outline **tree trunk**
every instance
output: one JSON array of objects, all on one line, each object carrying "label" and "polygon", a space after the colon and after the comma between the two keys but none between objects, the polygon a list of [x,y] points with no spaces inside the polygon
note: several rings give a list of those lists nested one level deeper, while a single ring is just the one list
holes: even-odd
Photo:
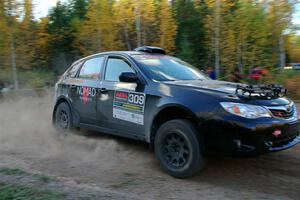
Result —
[{"label": "tree trunk", "polygon": [[280,57],[279,55],[280,63],[280,68],[284,68],[286,64],[286,58],[284,44],[284,37],[281,33],[279,40],[279,49],[280,53],[279,51]]},{"label": "tree trunk", "polygon": [[126,43],[127,47],[127,50],[132,50],[131,44],[129,38],[128,29],[128,25],[126,22],[124,29],[124,31],[123,31]]},{"label": "tree trunk", "polygon": [[11,59],[12,69],[13,77],[14,87],[15,89],[19,89],[18,75],[16,63],[16,50],[15,45],[14,36],[12,36],[11,45]]},{"label": "tree trunk", "polygon": [[137,7],[135,13],[136,11],[136,24],[137,40],[137,45],[138,47],[141,46],[141,41],[142,43],[141,38],[141,20],[140,5],[140,1],[138,0],[137,3],[138,1]]},{"label": "tree trunk", "polygon": [[220,0],[216,0],[215,20],[215,53],[215,67],[216,77],[219,78],[220,74],[220,14],[221,2]]},{"label": "tree trunk", "polygon": [[103,50],[102,45],[102,40],[101,36],[102,38],[101,30],[101,26],[99,25],[100,23],[99,17],[97,15],[96,20],[97,26],[96,30],[97,32],[96,43],[97,47],[96,47],[99,53],[100,52]]},{"label": "tree trunk", "polygon": [[237,46],[237,55],[238,67],[240,71],[240,72],[243,76],[244,72],[242,58],[242,51],[241,38],[240,33],[238,33]]}]

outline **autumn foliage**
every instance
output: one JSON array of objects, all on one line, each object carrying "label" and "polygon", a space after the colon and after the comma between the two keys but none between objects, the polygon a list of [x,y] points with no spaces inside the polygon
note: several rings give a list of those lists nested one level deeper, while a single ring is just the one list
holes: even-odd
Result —
[{"label": "autumn foliage", "polygon": [[[253,67],[261,66],[281,67],[282,61],[291,62],[299,62],[299,56],[300,42],[299,37],[293,34],[292,16],[295,0],[272,0],[268,1],[246,0],[70,0],[62,2],[58,1],[57,5],[51,9],[48,16],[36,20],[34,0],[0,0],[0,77],[9,76],[29,70],[34,71],[43,71],[60,74],[75,60],[84,56],[103,51],[120,50],[130,50],[142,45],[148,45],[159,46],[166,49],[169,54],[179,57],[202,69],[215,65],[216,59],[215,53],[217,48],[219,53],[220,67],[220,77],[227,77],[238,67],[246,77]],[[220,16],[220,20],[216,24],[216,16]],[[220,41],[216,47],[216,39]],[[217,1],[220,5],[217,10]],[[216,30],[220,31],[218,36]]]}]

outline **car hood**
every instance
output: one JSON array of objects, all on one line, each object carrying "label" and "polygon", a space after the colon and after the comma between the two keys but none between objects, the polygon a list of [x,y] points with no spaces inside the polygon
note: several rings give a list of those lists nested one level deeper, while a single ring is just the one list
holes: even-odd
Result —
[{"label": "car hood", "polygon": [[236,96],[236,89],[237,85],[241,85],[240,83],[236,83],[223,81],[209,80],[190,80],[186,81],[168,81],[164,83],[170,85],[177,87],[187,88],[191,89],[200,90],[204,92],[211,93],[212,93],[223,98],[232,98],[237,99],[241,102],[258,105],[270,106],[285,105],[290,103],[291,101],[290,100],[286,98],[266,99],[265,100],[259,99],[241,99]]},{"label": "car hood", "polygon": [[209,80],[189,80],[185,81],[171,81],[165,82],[166,84],[173,85],[182,86],[197,89],[202,89],[210,91],[212,91],[220,93],[235,94],[237,83],[227,82],[223,81]]}]

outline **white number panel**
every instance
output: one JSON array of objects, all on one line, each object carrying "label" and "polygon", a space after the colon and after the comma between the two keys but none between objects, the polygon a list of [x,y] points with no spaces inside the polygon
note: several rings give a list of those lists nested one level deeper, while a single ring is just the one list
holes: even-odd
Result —
[{"label": "white number panel", "polygon": [[123,120],[141,125],[144,125],[144,112],[146,97],[144,93],[129,92],[123,91],[115,91],[114,99],[113,104],[113,117],[116,118]]}]

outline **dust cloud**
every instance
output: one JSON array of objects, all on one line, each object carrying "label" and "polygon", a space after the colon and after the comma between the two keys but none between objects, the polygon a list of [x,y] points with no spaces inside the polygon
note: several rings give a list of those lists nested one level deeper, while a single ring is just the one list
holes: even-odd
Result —
[{"label": "dust cloud", "polygon": [[84,130],[70,133],[62,133],[57,131],[52,124],[52,95],[47,95],[43,97],[24,97],[4,100],[0,101],[0,152],[6,152],[21,153],[27,155],[35,156],[41,159],[52,159],[65,157],[65,162],[72,162],[72,165],[94,161],[101,160],[101,167],[108,168],[114,163],[121,161],[125,158],[127,163],[130,159],[134,160],[138,157],[145,161],[145,154],[136,150],[142,148],[147,153],[147,144],[130,145],[131,141],[113,137],[106,136],[105,134],[97,133]]},{"label": "dust cloud", "polygon": [[36,97],[28,97],[0,100],[0,166],[18,167],[39,172],[80,183],[95,184],[100,187],[115,191],[138,195],[142,199],[199,199],[199,195],[204,199],[299,199],[300,189],[300,146],[281,152],[253,158],[242,158],[208,157],[207,167],[197,175],[189,179],[182,180],[174,179],[162,171],[152,152],[148,150],[148,146],[144,143],[84,130],[64,135],[56,131],[52,125],[51,119],[52,111],[52,98],[50,94],[40,98]]}]

